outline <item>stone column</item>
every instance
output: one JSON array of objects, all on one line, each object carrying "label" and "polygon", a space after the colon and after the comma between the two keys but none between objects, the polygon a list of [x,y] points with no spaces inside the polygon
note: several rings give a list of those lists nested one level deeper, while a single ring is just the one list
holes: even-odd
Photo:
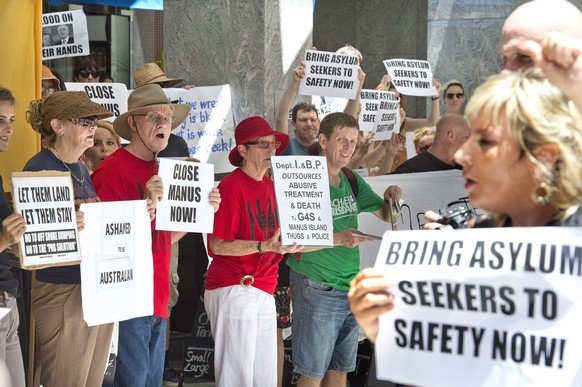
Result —
[{"label": "stone column", "polygon": [[251,115],[261,115],[273,124],[276,101],[274,96],[276,91],[284,90],[288,82],[288,73],[301,59],[305,49],[311,47],[312,18],[313,14],[312,0],[258,0],[240,1],[218,0],[210,2],[193,2],[181,0],[165,0],[164,13],[164,68],[167,74],[184,79],[186,83],[204,86],[230,84],[231,88],[234,120],[238,122]]}]

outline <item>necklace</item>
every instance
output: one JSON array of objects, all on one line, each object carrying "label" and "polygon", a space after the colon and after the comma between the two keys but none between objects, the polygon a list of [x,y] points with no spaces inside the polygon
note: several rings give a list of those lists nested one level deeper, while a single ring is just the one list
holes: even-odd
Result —
[{"label": "necklace", "polygon": [[[56,156],[70,173],[73,178],[79,183],[83,185],[85,181],[85,176],[81,168],[79,168],[81,173],[81,179],[77,178],[67,164],[61,159],[60,155],[55,147],[51,147],[51,149]],[[78,165],[79,163],[80,162],[75,163]]]}]

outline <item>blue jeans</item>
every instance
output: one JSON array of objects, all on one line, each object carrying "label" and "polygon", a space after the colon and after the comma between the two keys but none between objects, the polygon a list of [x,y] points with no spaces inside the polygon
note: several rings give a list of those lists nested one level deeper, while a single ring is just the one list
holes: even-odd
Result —
[{"label": "blue jeans", "polygon": [[167,319],[154,316],[146,316],[119,322],[119,335],[117,364],[113,386],[118,387],[158,387],[162,385],[165,352]]},{"label": "blue jeans", "polygon": [[339,290],[290,270],[290,283],[293,305],[293,328],[292,345],[294,372],[316,379],[323,379],[327,370],[349,373],[355,369],[358,343],[358,326],[348,304],[347,291]]}]

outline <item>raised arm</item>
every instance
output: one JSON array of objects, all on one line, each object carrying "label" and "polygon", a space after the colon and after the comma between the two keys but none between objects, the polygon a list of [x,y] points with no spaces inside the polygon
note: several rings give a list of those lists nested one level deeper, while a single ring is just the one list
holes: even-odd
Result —
[{"label": "raised arm", "polygon": [[582,74],[582,40],[557,32],[553,32],[546,35],[540,44],[530,41],[524,43],[523,52],[527,52],[537,67],[540,67],[548,79],[560,89],[578,108],[582,110]]},{"label": "raised arm", "polygon": [[289,111],[292,107],[298,93],[300,82],[305,73],[305,63],[303,61],[300,65],[292,71],[292,79],[291,83],[281,98],[278,105],[275,117],[275,130],[289,135],[288,122],[288,117]]},{"label": "raised arm", "polygon": [[360,67],[358,67],[358,76],[359,84],[355,99],[349,99],[344,109],[344,113],[348,114],[352,116],[357,120],[358,118],[358,114],[360,110],[361,97],[361,93],[364,83],[366,75]]},{"label": "raised arm", "polygon": [[413,118],[407,117],[403,129],[404,132],[410,132],[422,127],[434,127],[439,119],[440,117],[440,98],[441,84],[437,80],[433,78],[433,84],[437,91],[438,95],[431,97],[431,106],[430,111],[426,118]]}]

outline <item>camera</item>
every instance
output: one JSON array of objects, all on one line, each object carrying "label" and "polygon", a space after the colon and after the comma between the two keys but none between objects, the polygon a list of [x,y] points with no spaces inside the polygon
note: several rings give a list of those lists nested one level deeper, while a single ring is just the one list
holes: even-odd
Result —
[{"label": "camera", "polygon": [[463,206],[457,206],[455,207],[447,208],[441,216],[441,217],[434,222],[449,226],[454,229],[464,228],[468,222],[472,217],[472,213],[467,207]]}]

